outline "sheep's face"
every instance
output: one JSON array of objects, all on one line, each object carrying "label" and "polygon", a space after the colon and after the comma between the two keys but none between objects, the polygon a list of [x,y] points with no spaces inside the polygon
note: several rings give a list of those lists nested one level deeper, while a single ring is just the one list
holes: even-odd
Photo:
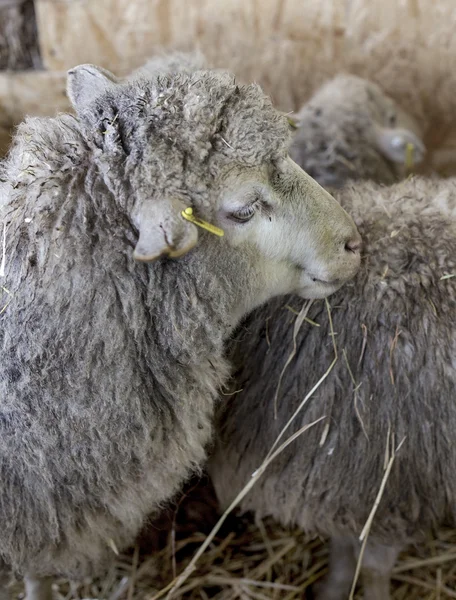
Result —
[{"label": "sheep's face", "polygon": [[241,248],[251,255],[252,262],[256,262],[255,270],[264,280],[259,287],[264,291],[263,301],[273,288],[275,294],[294,292],[306,298],[322,298],[333,292],[356,273],[359,263],[360,238],[350,219],[334,205],[334,199],[289,158],[282,158],[257,167],[232,167],[220,178],[217,185],[218,207],[211,220],[224,231],[226,240],[232,247]]},{"label": "sheep's face", "polygon": [[[359,265],[359,236],[353,222],[336,201],[287,157],[290,131],[286,118],[276,111],[258,86],[238,86],[231,74],[207,71],[118,83],[111,74],[89,65],[76,68],[69,75],[69,93],[100,168],[115,194],[118,188],[123,194],[120,200],[140,233],[134,254],[137,260],[152,261],[164,255],[177,259],[189,253],[202,269],[217,269],[226,277],[229,270],[234,283],[240,273],[247,274],[248,283],[244,311],[275,295],[294,292],[310,298],[323,297],[331,293],[355,274]],[[207,233],[183,214],[190,206],[194,216],[223,230],[223,239]]]},{"label": "sheep's face", "polygon": [[413,162],[417,164],[423,161],[426,149],[421,139],[421,132],[416,121],[389,97],[376,85],[369,81],[361,80],[367,96],[367,106],[372,123],[372,138],[377,147],[383,155],[395,164],[405,164],[407,160],[407,145],[411,145],[413,149]]}]

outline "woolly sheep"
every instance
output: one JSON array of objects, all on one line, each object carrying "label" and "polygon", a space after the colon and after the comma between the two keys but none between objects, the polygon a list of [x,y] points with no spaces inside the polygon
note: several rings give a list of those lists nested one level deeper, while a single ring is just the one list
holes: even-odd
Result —
[{"label": "woolly sheep", "polygon": [[[269,466],[265,473],[241,505],[244,510],[252,510],[259,516],[270,515],[284,524],[297,525],[310,532],[331,538],[330,575],[319,597],[325,600],[342,600],[348,597],[360,548],[359,537],[374,504],[389,458],[401,442],[370,532],[362,564],[365,598],[383,600],[389,599],[389,579],[398,551],[447,519],[456,522],[456,446],[454,442],[456,414],[456,180],[440,180],[415,177],[389,188],[368,181],[349,185],[337,197],[354,218],[364,241],[366,253],[357,277],[329,299],[339,359],[330,373],[304,406],[282,441],[307,423],[322,419],[288,446]],[[277,398],[277,419],[274,414],[274,400],[281,373],[293,347],[293,318],[286,305],[299,310],[301,301],[294,296],[272,301],[247,318],[233,342],[230,354],[236,368],[232,389],[241,391],[232,396],[226,395],[217,420],[214,454],[208,466],[221,504],[226,508],[260,465],[282,428],[325,372],[334,357],[331,329],[324,303],[313,303],[307,316],[319,326],[304,322],[297,336],[297,354],[284,372]]]},{"label": "woolly sheep", "polygon": [[421,133],[415,120],[404,111],[374,83],[354,75],[340,74],[322,86],[297,114],[296,121],[297,129],[290,150],[290,156],[308,173],[325,187],[338,188],[345,184],[348,179],[371,179],[378,182],[392,184],[403,177],[407,143],[412,143],[414,148],[413,158],[416,165],[424,159],[425,148],[420,137]]},{"label": "woolly sheep", "polygon": [[[91,65],[82,65],[68,72],[68,93],[77,114],[46,118],[29,118],[19,128],[10,154],[0,171],[0,240],[4,241],[1,257],[0,353],[1,359],[0,394],[0,554],[5,568],[26,576],[27,595],[33,600],[51,597],[49,575],[79,578],[101,572],[112,555],[112,548],[122,549],[131,543],[146,517],[160,508],[205,458],[205,447],[210,438],[214,401],[229,372],[223,344],[241,318],[258,305],[276,295],[293,291],[305,297],[325,297],[354,275],[359,265],[359,237],[353,222],[334,199],[287,158],[289,125],[256,85],[238,86],[230,74],[202,71],[118,83],[111,73]],[[185,207],[193,207],[196,217],[224,230],[224,237],[216,237],[182,216]]]}]

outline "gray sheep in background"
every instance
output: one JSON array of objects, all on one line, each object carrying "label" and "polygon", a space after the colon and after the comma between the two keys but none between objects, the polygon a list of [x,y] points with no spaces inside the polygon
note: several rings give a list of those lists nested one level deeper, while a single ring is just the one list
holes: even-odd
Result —
[{"label": "gray sheep in background", "polygon": [[326,188],[340,188],[347,180],[368,179],[381,183],[392,184],[405,176],[406,144],[414,144],[413,160],[416,165],[423,160],[425,151],[418,125],[411,116],[406,113],[374,83],[353,75],[340,74],[323,85],[292,119],[296,124],[297,128],[290,150],[290,156],[310,175]]},{"label": "gray sheep in background", "polygon": [[[357,276],[329,299],[338,354],[334,368],[304,406],[282,441],[307,423],[323,419],[295,440],[274,460],[241,505],[261,517],[269,515],[286,525],[297,525],[311,533],[331,538],[330,573],[319,597],[325,600],[342,600],[348,597],[360,548],[359,537],[375,501],[389,459],[400,443],[370,532],[362,563],[365,598],[379,600],[389,599],[389,577],[399,551],[445,521],[456,523],[456,181],[415,177],[389,188],[368,181],[349,185],[336,196],[354,219],[364,240],[365,254]],[[281,373],[293,347],[293,315],[286,306],[299,311],[302,302],[296,296],[269,302],[246,319],[233,342],[230,354],[236,369],[231,391],[229,387],[217,420],[216,446],[209,468],[222,508],[229,504],[259,466],[287,421],[332,363],[334,352],[328,316],[323,302],[313,303],[307,316],[319,326],[304,322],[297,336],[297,354],[284,372],[277,398],[277,419],[274,413],[274,401]]]},{"label": "gray sheep in background", "polygon": [[[133,541],[145,518],[162,507],[205,459],[215,401],[230,372],[223,344],[244,315],[273,296],[294,292],[306,297],[325,297],[354,275],[359,265],[359,237],[353,222],[332,197],[288,159],[289,125],[256,85],[239,86],[227,73],[203,71],[118,83],[112,74],[88,64],[69,71],[68,92],[77,113],[53,118],[29,118],[20,126],[9,155],[0,168],[0,510],[2,572],[11,569],[26,577],[27,596],[33,600],[51,598],[50,576],[59,575],[78,579],[101,571],[114,555]],[[225,230],[223,238],[203,230],[182,215],[191,206],[196,217]],[[8,595],[4,584],[0,597]]]}]

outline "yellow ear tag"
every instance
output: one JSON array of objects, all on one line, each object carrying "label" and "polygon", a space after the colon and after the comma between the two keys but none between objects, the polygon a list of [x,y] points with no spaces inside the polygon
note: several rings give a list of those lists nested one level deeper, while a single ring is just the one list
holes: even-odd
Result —
[{"label": "yellow ear tag", "polygon": [[298,129],[298,123],[296,120],[289,116],[287,116],[287,120],[289,124],[292,129]]},{"label": "yellow ear tag", "polygon": [[220,237],[224,236],[224,231],[221,229],[213,225],[194,216],[192,207],[188,207],[180,214],[188,221]]},{"label": "yellow ear tag", "polygon": [[407,170],[410,171],[413,169],[414,163],[414,144],[410,143],[407,143],[406,147],[405,160],[405,165]]}]

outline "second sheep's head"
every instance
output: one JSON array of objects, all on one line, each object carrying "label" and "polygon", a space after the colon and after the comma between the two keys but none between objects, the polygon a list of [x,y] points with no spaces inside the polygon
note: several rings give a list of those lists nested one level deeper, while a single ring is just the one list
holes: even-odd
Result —
[{"label": "second sheep's head", "polygon": [[[326,297],[353,276],[358,269],[360,240],[354,223],[337,202],[288,157],[289,127],[286,118],[278,112],[257,85],[238,85],[231,74],[219,71],[201,70],[120,82],[111,73],[92,65],[82,65],[71,70],[68,76],[68,94],[76,111],[94,160],[116,202],[130,217],[138,232],[134,258],[147,262],[168,257],[180,262],[198,260],[201,268],[211,269],[218,260],[235,273],[237,268],[247,270],[259,303],[277,295],[294,292],[306,297]],[[225,235],[219,238],[201,229],[181,215],[190,206],[195,216],[223,230]]]},{"label": "second sheep's head", "polygon": [[385,94],[377,84],[354,75],[341,74],[328,81],[318,90],[293,118],[295,135],[290,152],[296,162],[323,185],[329,187],[341,187],[350,179],[371,179],[380,183],[391,184],[403,177],[406,172],[423,161],[426,151],[418,123],[391,98]]}]

